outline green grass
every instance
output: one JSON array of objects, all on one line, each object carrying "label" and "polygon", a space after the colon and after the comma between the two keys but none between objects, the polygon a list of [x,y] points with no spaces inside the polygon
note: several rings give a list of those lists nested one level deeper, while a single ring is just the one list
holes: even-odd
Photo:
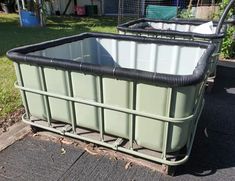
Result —
[{"label": "green grass", "polygon": [[44,41],[62,37],[72,35],[78,34],[84,32],[109,32],[113,33],[116,32],[116,18],[108,18],[104,17],[100,18],[89,18],[67,17],[52,17],[48,19],[47,26],[42,28],[23,28],[19,27],[19,22],[18,15],[14,14],[0,14],[0,118],[5,116],[9,113],[14,111],[22,104],[21,101],[18,90],[15,89],[13,85],[16,79],[14,70],[12,62],[5,56],[6,52],[11,49],[20,46]]}]

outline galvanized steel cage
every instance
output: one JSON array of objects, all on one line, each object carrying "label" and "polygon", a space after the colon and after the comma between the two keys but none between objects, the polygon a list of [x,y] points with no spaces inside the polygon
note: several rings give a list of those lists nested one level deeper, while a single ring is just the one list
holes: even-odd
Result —
[{"label": "galvanized steel cage", "polygon": [[[17,79],[16,87],[20,89],[26,113],[23,117],[24,121],[34,126],[72,137],[91,142],[154,161],[169,165],[178,165],[184,163],[188,158],[191,150],[198,121],[204,104],[203,95],[206,79],[208,75],[208,65],[215,47],[211,44],[183,41],[147,39],[143,37],[126,36],[111,34],[88,33],[10,50],[7,54],[15,63]],[[175,52],[178,56],[169,56],[169,50]]]}]

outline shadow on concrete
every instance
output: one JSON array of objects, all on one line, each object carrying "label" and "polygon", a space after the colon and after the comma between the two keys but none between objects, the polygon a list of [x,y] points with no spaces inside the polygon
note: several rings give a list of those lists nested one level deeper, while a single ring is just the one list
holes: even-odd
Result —
[{"label": "shadow on concrete", "polygon": [[[220,175],[224,174],[232,176],[235,180],[235,168],[234,169],[231,167],[235,167],[235,156],[234,157],[235,149],[235,68],[232,68],[219,66],[218,68],[216,80],[212,93],[205,95],[206,103],[202,114],[200,119],[197,131],[190,160],[186,164],[177,168],[176,175],[181,176],[181,175],[188,174],[193,175],[199,177],[203,177],[215,174],[215,173],[220,172],[220,174],[215,175]],[[230,168],[232,169],[225,169]]]}]

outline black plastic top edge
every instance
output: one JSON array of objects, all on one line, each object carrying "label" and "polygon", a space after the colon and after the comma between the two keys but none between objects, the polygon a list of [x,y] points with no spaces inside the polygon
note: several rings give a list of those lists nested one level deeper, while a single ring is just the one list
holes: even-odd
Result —
[{"label": "black plastic top edge", "polygon": [[[171,20],[177,21],[181,21],[182,23],[186,22],[186,24],[191,23],[194,25],[200,25],[201,23],[205,23],[211,21],[212,21],[214,26],[217,26],[219,21],[220,20],[211,20],[199,19],[193,18],[195,19],[187,19],[179,18],[175,18]],[[227,20],[224,21],[224,26],[226,26],[226,25],[231,23],[231,21]],[[147,19],[149,18],[144,18]]]},{"label": "black plastic top edge", "polygon": [[48,48],[57,46],[72,42],[81,40],[87,38],[98,38],[113,39],[127,41],[131,41],[149,43],[157,43],[167,45],[173,45],[171,44],[178,45],[186,46],[199,47],[205,48],[209,45],[208,44],[207,42],[195,41],[182,40],[166,39],[159,39],[147,37],[122,35],[109,33],[107,33],[87,32],[89,33],[82,33],[82,34],[65,37],[53,40],[46,41],[41,43],[34,44],[12,49],[12,50],[9,51],[16,51],[25,54],[31,52],[42,50]]},{"label": "black plastic top edge", "polygon": [[[159,23],[157,22],[168,23],[172,23],[184,25],[186,24],[191,25],[199,25],[203,23],[209,22],[211,20],[195,19],[188,19],[176,18],[169,20],[162,20],[147,18],[138,18],[140,19],[130,21],[126,23],[133,23],[135,24],[137,22],[154,22]],[[212,20],[214,26],[217,26],[218,22],[213,20],[213,22]],[[124,22],[123,24],[125,24]]]},{"label": "black plastic top edge", "polygon": [[[177,20],[158,20],[143,18],[140,19],[131,21],[128,22],[117,26],[117,29],[120,31],[128,32],[141,33],[151,34],[162,35],[181,36],[185,37],[196,38],[215,39],[221,39],[225,37],[227,27],[228,26],[224,25],[223,26],[220,33],[218,34],[204,34],[189,32],[184,32],[173,30],[163,30],[157,29],[151,30],[147,30],[139,28],[130,28],[130,26],[140,23],[145,22],[165,23],[170,24],[177,24],[186,25],[184,24],[193,25],[199,25],[209,21],[197,20],[181,20],[183,19]],[[214,25],[217,25],[218,21],[217,23]]]},{"label": "black plastic top edge", "polygon": [[[198,47],[202,45],[206,50],[200,59],[192,75],[175,75],[144,71],[140,70],[117,67],[104,66],[87,63],[69,60],[51,58],[40,56],[28,55],[26,54],[30,52],[35,51],[62,44],[63,42],[66,43],[74,41],[81,40],[85,38],[96,37],[99,35],[99,37],[107,37],[107,35],[110,39],[113,35],[101,34],[92,33],[92,34],[85,33],[83,34],[65,38],[62,38],[55,41],[50,41],[38,44],[23,47],[19,48],[13,49],[7,52],[7,56],[14,61],[19,63],[23,63],[42,66],[65,69],[66,70],[75,71],[87,74],[93,74],[106,77],[111,77],[116,79],[120,79],[127,80],[144,83],[161,85],[171,87],[176,87],[193,85],[198,83],[204,80],[208,67],[209,60],[215,49],[215,45],[212,44],[191,43]],[[122,36],[116,35],[117,37],[126,38],[131,38],[127,36]],[[150,40],[145,38],[139,40],[149,42]]]}]

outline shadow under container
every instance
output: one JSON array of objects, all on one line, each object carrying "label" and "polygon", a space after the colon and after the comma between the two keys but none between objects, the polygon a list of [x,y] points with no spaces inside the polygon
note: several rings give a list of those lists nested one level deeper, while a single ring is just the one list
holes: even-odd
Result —
[{"label": "shadow under container", "polygon": [[[7,55],[14,63],[16,69],[17,81],[16,87],[20,89],[26,112],[23,118],[28,124],[52,131],[98,144],[151,160],[169,165],[178,165],[183,163],[187,160],[190,153],[198,121],[203,105],[203,95],[208,72],[208,67],[214,48],[214,44],[191,42],[180,40],[160,40],[148,38],[118,35],[114,34],[86,33],[78,35],[9,50]],[[177,161],[167,157],[169,153],[177,152],[186,147],[185,157]],[[87,138],[78,132],[80,128],[89,130],[93,133],[98,133],[98,138]],[[52,125],[56,123],[71,125],[71,130],[58,131],[57,127]],[[150,154],[142,153],[140,148],[144,148],[154,152],[158,152],[161,156],[157,157]],[[116,141],[112,144],[105,139],[106,134],[115,137]],[[42,125],[36,120],[40,120],[49,124]],[[120,140],[124,141],[128,146],[123,145]]]},{"label": "shadow under container", "polygon": [[210,78],[214,78],[216,74],[216,66],[218,62],[219,58],[219,54],[221,47],[223,39],[226,34],[227,26],[224,24],[217,35],[216,30],[218,22],[213,22],[213,26],[212,31],[215,33],[211,34],[194,33],[193,30],[200,25],[210,21],[202,20],[186,20],[182,19],[170,20],[157,20],[151,19],[144,18],[135,20],[122,24],[117,27],[119,34],[150,37],[156,38],[171,39],[182,39],[192,41],[200,41],[204,42],[213,43],[217,46],[214,52],[215,56],[210,65]]}]

